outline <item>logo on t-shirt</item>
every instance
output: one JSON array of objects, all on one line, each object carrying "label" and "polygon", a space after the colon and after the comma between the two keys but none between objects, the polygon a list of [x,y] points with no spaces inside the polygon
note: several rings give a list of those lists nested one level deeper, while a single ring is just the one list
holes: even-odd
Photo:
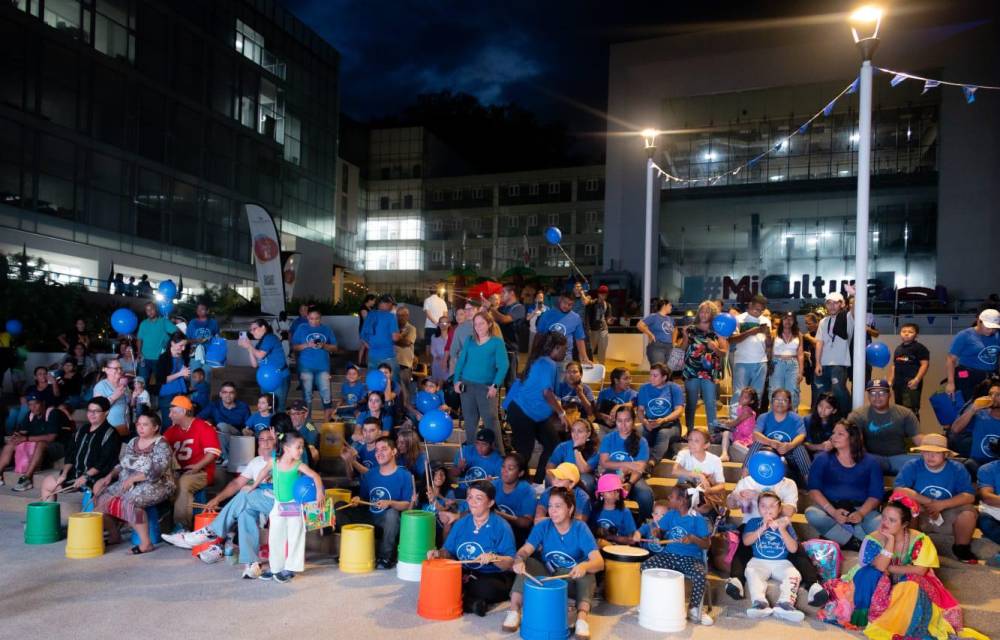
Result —
[{"label": "logo on t-shirt", "polygon": [[1000,347],[993,344],[982,349],[977,356],[978,360],[984,364],[992,366],[997,364],[998,358],[998,353],[1000,353]]},{"label": "logo on t-shirt", "polygon": [[516,516],[512,508],[506,505],[502,504],[496,504],[496,509],[500,512],[512,516]]},{"label": "logo on t-shirt", "polygon": [[198,327],[194,332],[194,339],[208,339],[212,337],[210,329],[202,327]]},{"label": "logo on t-shirt", "polygon": [[921,494],[935,500],[941,500],[953,497],[952,492],[943,487],[935,485],[929,485],[920,490]]},{"label": "logo on t-shirt", "polygon": [[670,336],[672,332],[672,325],[670,321],[663,321],[660,326],[662,331],[666,336]]},{"label": "logo on t-shirt", "polygon": [[[461,543],[457,548],[458,560],[473,560],[484,554],[484,549],[479,543],[472,541]],[[473,569],[480,568],[482,563],[473,563],[468,565],[468,568]]]},{"label": "logo on t-shirt", "polygon": [[886,429],[892,426],[892,421],[882,424],[878,424],[874,422],[870,421],[868,427],[868,431],[873,434],[878,434],[881,430]]},{"label": "logo on t-shirt", "polygon": [[675,525],[667,532],[666,540],[681,540],[689,534],[683,527]]},{"label": "logo on t-shirt", "polygon": [[758,556],[765,559],[778,559],[785,555],[786,551],[784,543],[779,533],[768,528],[758,539],[754,544],[754,549]]},{"label": "logo on t-shirt", "polygon": [[466,470],[465,478],[468,480],[480,480],[484,479],[488,477],[486,471],[482,468],[478,466],[474,466]]},{"label": "logo on t-shirt", "polygon": [[787,434],[782,431],[775,430],[769,434],[769,437],[774,440],[780,442],[790,442],[791,438]]},{"label": "logo on t-shirt", "polygon": [[617,462],[633,462],[634,458],[625,451],[616,451],[609,454],[609,460]]},{"label": "logo on t-shirt", "polygon": [[561,323],[557,322],[552,324],[549,329],[549,332],[556,333],[563,335],[567,335],[567,329],[565,325]]},{"label": "logo on t-shirt", "polygon": [[386,510],[377,508],[374,504],[381,500],[391,500],[391,494],[387,488],[383,487],[373,487],[369,493],[369,501],[373,503],[370,510],[375,513],[380,513]]},{"label": "logo on t-shirt", "polygon": [[605,518],[599,518],[597,522],[598,529],[599,528],[608,530],[609,533],[613,535],[617,533],[617,525],[609,519]]},{"label": "logo on t-shirt", "polygon": [[544,556],[546,563],[552,568],[562,568],[566,569],[574,567],[577,564],[575,559],[571,556],[563,551],[556,550],[554,551],[546,552]]},{"label": "logo on t-shirt", "polygon": [[984,456],[991,458],[997,457],[998,441],[1000,441],[1000,436],[996,435],[985,435],[981,441],[981,450]]},{"label": "logo on t-shirt", "polygon": [[357,404],[358,400],[358,395],[354,393],[350,393],[346,395],[345,399],[347,404]]},{"label": "logo on t-shirt", "polygon": [[326,344],[327,340],[326,336],[322,333],[318,332],[312,332],[308,334],[307,333],[305,341],[307,343],[311,343],[316,342],[320,344]]},{"label": "logo on t-shirt", "polygon": [[666,398],[661,397],[659,398],[654,398],[647,403],[647,412],[650,417],[655,418],[660,418],[668,415],[672,408],[672,403]]}]

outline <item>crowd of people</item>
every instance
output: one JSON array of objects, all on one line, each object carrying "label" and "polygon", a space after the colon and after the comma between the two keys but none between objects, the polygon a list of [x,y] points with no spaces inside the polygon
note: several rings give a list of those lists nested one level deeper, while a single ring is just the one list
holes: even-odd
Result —
[{"label": "crowd of people", "polygon": [[[824,316],[768,313],[766,298],[754,296],[740,312],[706,300],[682,327],[666,299],[637,324],[648,341],[649,381],[635,388],[628,368],[614,368],[596,395],[584,378],[592,365],[606,361],[608,325],[614,321],[604,286],[591,298],[578,286],[529,309],[510,284],[494,296],[468,300],[454,310],[435,292],[423,303],[426,319],[422,335],[410,322],[409,311],[387,295],[368,297],[359,315],[361,347],[356,364],[348,364],[336,403],[330,357],[341,349],[318,310],[304,306],[294,320],[254,320],[238,340],[254,367],[271,366],[285,374],[278,390],[258,394],[254,408],[240,400],[237,385],[224,381],[212,399],[203,345],[220,331],[204,304],[183,327],[159,315],[154,304],[120,356],[106,360],[75,406],[86,407],[86,424],[76,428],[62,378],[86,365],[86,326],[67,333],[63,377],[41,368],[12,415],[0,467],[7,468],[21,444],[35,445],[15,490],[26,490],[45,459],[63,459],[63,466],[42,484],[43,500],[74,490],[90,490],[114,543],[124,522],[139,534],[135,555],[153,551],[148,523],[152,506],[176,525],[163,539],[217,562],[227,539],[238,543],[242,577],[286,582],[304,569],[306,530],[295,484],[301,476],[323,497],[319,432],[312,421],[313,391],[317,391],[324,420],[349,423],[339,460],[355,497],[336,511],[335,528],[356,523],[376,525],[378,569],[393,568],[402,512],[422,508],[436,513],[439,545],[428,557],[464,560],[464,609],[483,615],[493,603],[511,601],[502,629],[519,628],[526,576],[559,576],[569,581],[578,614],[574,632],[584,638],[604,567],[602,547],[631,545],[649,552],[643,566],[675,569],[692,582],[687,617],[697,625],[714,623],[703,601],[711,539],[733,531],[726,590],[734,599],[749,598],[747,617],[801,621],[805,614],[795,605],[800,585],[822,619],[877,636],[943,637],[965,633],[959,605],[933,572],[940,565],[934,539],[949,540],[956,560],[977,562],[970,545],[976,528],[1000,545],[1000,500],[997,496],[1000,430],[1000,312],[990,309],[954,338],[947,358],[947,391],[968,401],[957,419],[941,433],[921,433],[917,416],[931,353],[918,342],[918,327],[905,324],[886,376],[869,379],[864,407],[852,408],[849,386],[853,321],[850,300],[835,292],[826,297]],[[822,538],[858,555],[858,565],[834,580],[823,581],[791,522],[806,498],[805,518]],[[463,423],[465,438],[448,466],[429,460],[418,427],[428,406],[448,412]],[[221,510],[211,525],[193,530],[193,505],[226,464],[232,436],[255,436],[257,454],[203,507]],[[762,450],[783,457],[788,473],[771,485],[749,476],[745,462]],[[738,326],[731,336],[718,335],[712,320],[731,311]],[[649,477],[675,477],[666,499],[656,499]],[[724,467],[743,462],[742,479],[727,491]],[[361,372],[382,371],[382,388],[368,389]],[[781,583],[777,602],[765,598],[769,579]],[[731,402],[721,407],[723,378],[731,379]],[[269,520],[267,545],[260,544],[259,522]],[[695,426],[699,402],[704,405],[707,426]],[[304,399],[287,400],[297,378]],[[803,386],[810,386],[811,403],[801,403]]]}]

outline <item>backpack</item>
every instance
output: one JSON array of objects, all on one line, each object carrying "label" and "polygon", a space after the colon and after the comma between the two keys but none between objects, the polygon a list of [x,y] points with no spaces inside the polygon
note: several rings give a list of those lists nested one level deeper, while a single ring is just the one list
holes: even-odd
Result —
[{"label": "backpack", "polygon": [[825,582],[836,578],[840,576],[843,559],[843,555],[839,544],[830,540],[814,538],[802,543],[803,550],[816,568],[820,576],[821,582]]}]

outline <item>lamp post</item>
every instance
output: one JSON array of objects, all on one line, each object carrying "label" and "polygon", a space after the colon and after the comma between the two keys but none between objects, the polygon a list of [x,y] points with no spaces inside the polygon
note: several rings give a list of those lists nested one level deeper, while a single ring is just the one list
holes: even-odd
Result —
[{"label": "lamp post", "polygon": [[865,6],[850,15],[851,31],[856,45],[862,56],[859,87],[859,134],[857,184],[855,287],[852,389],[853,407],[860,407],[864,405],[865,389],[867,310],[868,285],[869,207],[871,162],[871,123],[873,70],[871,60],[879,44],[878,35],[883,11],[875,7]]},{"label": "lamp post", "polygon": [[647,155],[646,172],[646,200],[645,223],[644,266],[643,291],[643,317],[648,317],[651,313],[652,280],[653,260],[653,207],[654,185],[654,155],[656,150],[655,141],[660,132],[654,129],[644,129],[640,134],[644,140],[644,144]]}]

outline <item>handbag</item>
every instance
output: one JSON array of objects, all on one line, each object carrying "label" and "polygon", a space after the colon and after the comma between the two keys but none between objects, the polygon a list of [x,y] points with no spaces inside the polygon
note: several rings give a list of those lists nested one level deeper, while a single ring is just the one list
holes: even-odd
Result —
[{"label": "handbag", "polygon": [[278,516],[283,517],[302,517],[303,514],[302,505],[295,501],[290,501],[288,502],[278,502],[277,504]]},{"label": "handbag", "polygon": [[668,357],[666,365],[670,371],[679,371],[684,367],[685,354],[685,350],[678,347],[673,347]]}]

